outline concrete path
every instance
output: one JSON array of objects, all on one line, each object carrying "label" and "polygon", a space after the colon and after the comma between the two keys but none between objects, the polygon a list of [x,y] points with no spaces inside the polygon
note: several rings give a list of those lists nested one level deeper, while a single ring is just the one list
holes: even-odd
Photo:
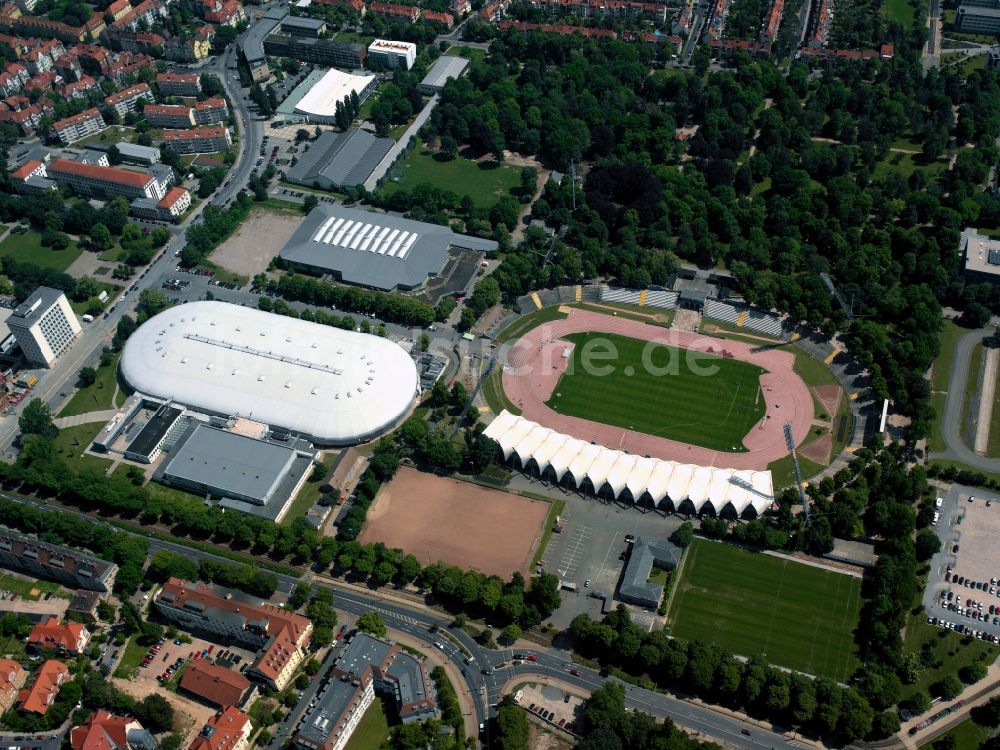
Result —
[{"label": "concrete path", "polygon": [[994,348],[986,348],[979,402],[979,408],[974,445],[974,449],[977,454],[985,455],[987,450],[997,378],[997,367],[1000,360],[1000,349]]},{"label": "concrete path", "polygon": [[58,418],[53,421],[56,427],[60,429],[96,422],[105,422],[115,415],[119,411],[116,409],[109,409],[107,410],[95,411],[82,414]]},{"label": "concrete path", "polygon": [[440,100],[440,94],[434,94],[403,134],[383,160],[364,184],[365,189],[370,192],[374,191],[378,184],[398,158],[407,148],[410,142],[427,121]]},{"label": "concrete path", "polygon": [[963,442],[961,436],[961,425],[963,405],[965,400],[965,386],[967,382],[972,352],[975,345],[996,332],[994,328],[984,328],[966,333],[958,340],[949,381],[945,410],[942,416],[942,437],[949,450],[929,454],[930,459],[938,458],[956,460],[960,461],[979,471],[1000,473],[1000,459],[978,455]]}]

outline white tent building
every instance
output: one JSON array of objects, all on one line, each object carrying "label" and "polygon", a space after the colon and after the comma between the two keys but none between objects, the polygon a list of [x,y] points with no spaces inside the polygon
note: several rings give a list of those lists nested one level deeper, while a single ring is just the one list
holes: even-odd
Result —
[{"label": "white tent building", "polygon": [[541,477],[601,495],[609,495],[615,499],[648,502],[658,507],[693,513],[711,512],[717,515],[724,512],[742,516],[750,511],[757,516],[769,508],[773,501],[772,475],[769,471],[738,470],[699,466],[638,456],[586,442],[557,432],[504,410],[485,430],[484,434],[497,442],[506,460],[518,463],[523,470],[536,471]]}]

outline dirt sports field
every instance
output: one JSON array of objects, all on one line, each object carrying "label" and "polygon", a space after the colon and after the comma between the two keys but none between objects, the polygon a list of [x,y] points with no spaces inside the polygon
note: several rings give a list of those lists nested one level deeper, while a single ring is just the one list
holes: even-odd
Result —
[{"label": "dirt sports field", "polygon": [[303,216],[259,210],[253,210],[237,231],[211,254],[210,259],[224,268],[240,275],[251,277],[266,270],[270,262],[278,253],[301,223]]},{"label": "dirt sports field", "polygon": [[409,467],[401,467],[391,481],[382,488],[368,514],[365,526],[358,540],[362,543],[382,542],[391,548],[398,547],[413,555],[424,565],[440,561],[487,574],[496,574],[506,579],[516,570],[526,575],[549,508],[548,503],[421,472]]},{"label": "dirt sports field", "polygon": [[[765,470],[770,463],[788,454],[782,426],[790,422],[796,445],[808,435],[814,415],[812,395],[804,382],[793,370],[794,356],[789,352],[682,331],[670,330],[627,319],[572,308],[567,318],[545,323],[525,334],[507,353],[502,382],[506,395],[522,412],[522,416],[559,432],[631,453],[680,462],[723,468]],[[567,344],[560,338],[568,334],[590,331],[604,332],[636,339],[655,341],[674,347],[705,352],[749,362],[766,370],[760,377],[761,394],[766,404],[765,417],[743,437],[744,452],[728,452],[690,445],[673,440],[558,413],[546,405],[569,361],[561,355]],[[675,409],[681,414],[685,404],[677,403]]]}]

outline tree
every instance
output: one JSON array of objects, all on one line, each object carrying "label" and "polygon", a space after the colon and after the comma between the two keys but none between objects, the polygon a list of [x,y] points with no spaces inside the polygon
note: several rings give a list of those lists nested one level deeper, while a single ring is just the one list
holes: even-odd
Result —
[{"label": "tree", "polygon": [[498,706],[497,715],[494,720],[495,730],[493,737],[497,750],[528,750],[528,724],[525,711],[514,702],[512,696],[508,694],[502,700]]},{"label": "tree", "polygon": [[173,709],[168,701],[161,695],[155,693],[145,697],[137,705],[135,709],[135,717],[150,731],[158,733],[170,730],[173,724]]},{"label": "tree", "polygon": [[387,631],[386,626],[380,615],[376,612],[370,612],[361,616],[357,622],[357,627],[359,631],[381,637],[385,636]]},{"label": "tree", "polygon": [[694,532],[692,523],[686,521],[674,531],[669,540],[678,547],[685,548],[690,545],[694,537]]},{"label": "tree", "polygon": [[309,585],[303,582],[298,582],[289,597],[287,603],[288,608],[292,610],[296,610],[302,607],[309,599],[311,590]]},{"label": "tree", "polygon": [[310,681],[309,676],[301,672],[295,679],[295,687],[300,690],[304,690],[309,685]]},{"label": "tree", "polygon": [[310,139],[310,134],[308,130],[303,128],[300,128],[296,131],[295,140],[296,143],[301,143]]},{"label": "tree", "polygon": [[507,646],[511,645],[522,636],[522,629],[515,623],[511,623],[503,629],[498,640],[502,644]]},{"label": "tree", "polygon": [[102,251],[110,249],[114,244],[114,239],[108,227],[102,223],[98,223],[89,228],[89,236],[91,245]]},{"label": "tree", "polygon": [[478,317],[472,309],[468,307],[463,307],[458,325],[456,326],[458,330],[463,332],[471,330],[478,320]]},{"label": "tree", "polygon": [[84,387],[88,387],[94,384],[97,378],[97,371],[92,367],[84,367],[79,372],[78,377],[79,381]]},{"label": "tree", "polygon": [[308,214],[318,206],[319,202],[318,197],[313,194],[307,194],[303,201],[302,208],[302,213]]},{"label": "tree", "polygon": [[58,434],[58,430],[53,423],[50,408],[45,402],[38,398],[33,398],[22,411],[18,421],[19,428],[24,435],[37,435],[51,439],[55,438]]},{"label": "tree", "polygon": [[928,560],[941,549],[941,543],[939,538],[936,533],[930,529],[921,529],[916,536],[915,543],[916,559],[922,562]]},{"label": "tree", "polygon": [[961,681],[967,684],[972,684],[984,679],[987,673],[987,669],[986,665],[979,661],[962,667],[959,671],[959,677]]},{"label": "tree", "polygon": [[111,165],[117,165],[122,163],[123,159],[117,144],[112,144],[107,152],[108,160]]},{"label": "tree", "polygon": [[957,676],[953,674],[949,674],[931,686],[932,693],[939,696],[944,700],[951,700],[958,696],[962,691],[962,684]]}]

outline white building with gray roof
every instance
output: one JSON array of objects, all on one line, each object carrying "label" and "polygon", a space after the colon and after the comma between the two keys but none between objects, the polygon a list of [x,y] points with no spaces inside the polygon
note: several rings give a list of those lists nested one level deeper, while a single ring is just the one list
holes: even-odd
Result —
[{"label": "white building with gray roof", "polygon": [[464,74],[471,61],[467,58],[450,55],[442,55],[435,62],[417,88],[424,94],[431,95],[441,92],[448,81]]},{"label": "white building with gray roof", "polygon": [[657,608],[663,595],[663,586],[648,581],[654,566],[664,570],[672,570],[677,568],[684,551],[671,543],[656,543],[637,538],[632,546],[618,592],[621,600],[653,609]]},{"label": "white building with gray roof", "polygon": [[315,274],[330,274],[342,282],[382,290],[415,290],[425,285],[429,279],[445,272],[453,249],[478,253],[494,252],[497,248],[497,242],[455,233],[449,227],[411,220],[389,214],[372,212],[336,205],[320,205],[309,214],[279,253],[279,257],[287,266]]}]

